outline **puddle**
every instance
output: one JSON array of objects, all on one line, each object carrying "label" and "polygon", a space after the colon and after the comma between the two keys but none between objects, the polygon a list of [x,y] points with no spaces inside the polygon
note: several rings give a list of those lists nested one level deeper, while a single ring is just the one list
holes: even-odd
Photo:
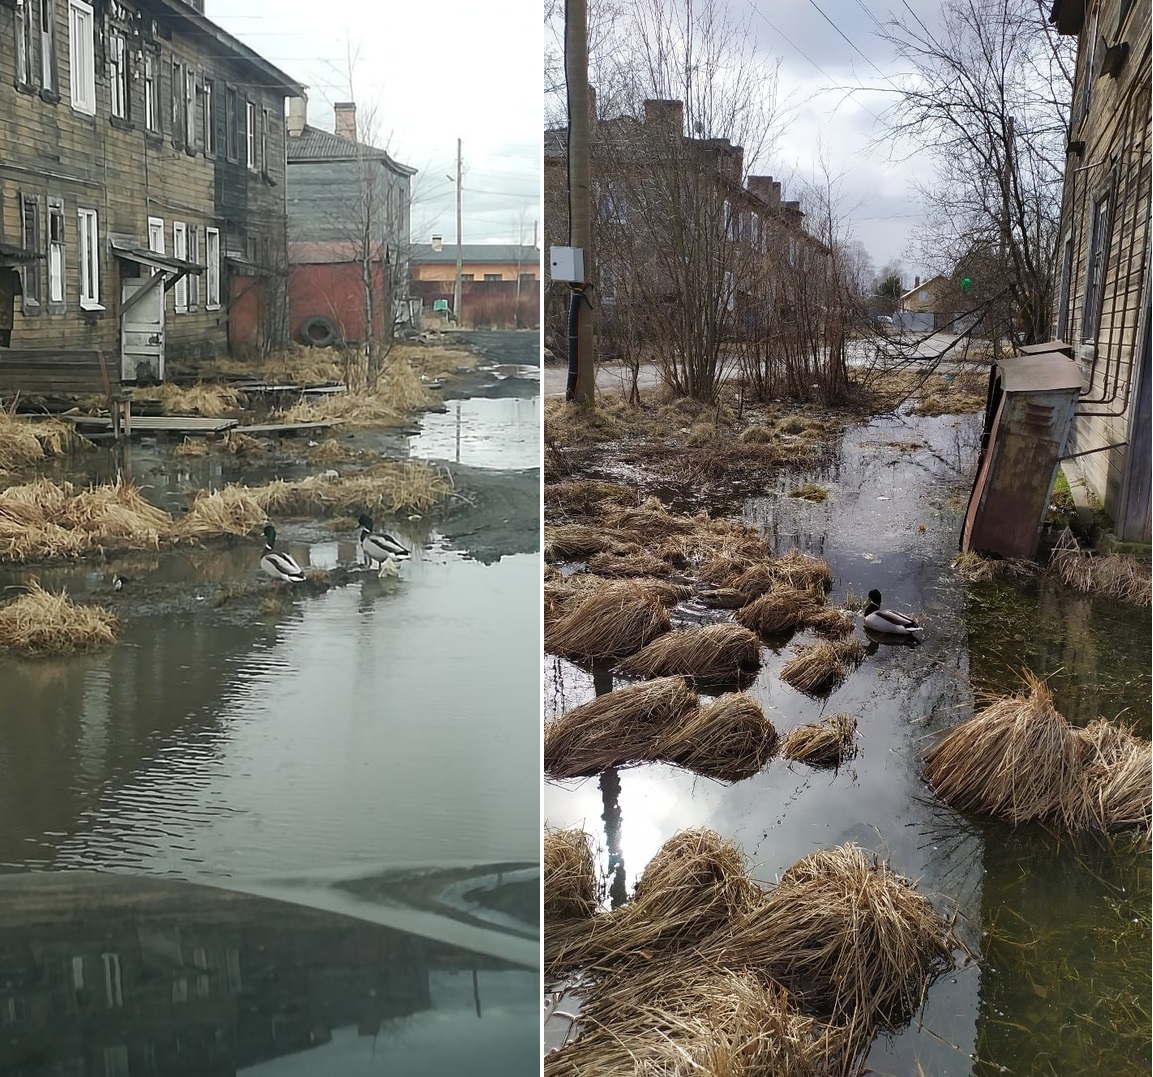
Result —
[{"label": "puddle", "polygon": [[[1149,611],[1066,593],[1042,582],[1023,589],[1002,584],[967,585],[950,570],[972,477],[964,468],[979,432],[979,416],[883,420],[847,432],[839,458],[822,467],[781,476],[777,495],[749,501],[742,515],[769,535],[781,553],[794,545],[827,558],[836,580],[828,603],[878,587],[892,607],[913,610],[927,627],[923,647],[873,645],[860,668],[826,700],[813,699],[789,688],[778,676],[789,649],[765,652],[766,664],[751,690],[781,733],[839,710],[858,714],[860,754],[835,775],[776,759],[755,778],[726,787],[667,766],[644,766],[577,783],[545,784],[542,811],[552,826],[581,824],[607,847],[605,819],[624,862],[616,893],[631,885],[660,845],[680,828],[705,825],[736,841],[753,861],[755,878],[766,884],[813,849],[852,840],[887,857],[945,909],[958,911],[961,934],[982,960],[943,978],[930,990],[921,1020],[875,1045],[868,1063],[878,1073],[963,1077],[970,1074],[1147,1072],[1149,1065],[1150,858],[1121,841],[1057,840],[1034,828],[978,827],[934,798],[919,779],[919,759],[935,733],[973,714],[978,690],[1014,691],[1016,666],[1051,677],[1057,705],[1075,724],[1120,714],[1150,736]],[[593,677],[564,661],[545,660],[545,718],[593,697]],[[806,480],[830,487],[828,500],[816,503],[784,496]],[[927,447],[912,455],[882,443],[922,441]],[[602,870],[609,876],[607,848],[602,848]]]},{"label": "puddle", "polygon": [[447,405],[447,412],[426,414],[421,418],[419,434],[408,439],[411,456],[446,460],[479,468],[500,469],[538,467],[540,455],[540,396],[527,398],[472,399],[451,401]]}]

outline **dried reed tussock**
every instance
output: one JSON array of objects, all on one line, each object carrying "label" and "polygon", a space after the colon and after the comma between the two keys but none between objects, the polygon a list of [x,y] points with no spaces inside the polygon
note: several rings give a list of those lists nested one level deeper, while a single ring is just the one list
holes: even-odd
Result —
[{"label": "dried reed tussock", "polygon": [[816,1077],[855,1072],[844,1056],[840,1031],[800,1012],[785,989],[763,981],[752,972],[702,966],[699,962],[683,960],[613,980],[581,1012],[586,1031],[575,1041],[545,1056],[545,1077],[616,1077],[627,1074],[688,1074],[704,1077]]},{"label": "dried reed tussock", "polygon": [[595,575],[609,577],[634,577],[651,576],[668,571],[669,567],[667,563],[643,551],[621,555],[605,552],[595,554],[588,559],[588,570]]},{"label": "dried reed tussock", "polygon": [[48,457],[60,457],[84,447],[92,447],[90,443],[78,436],[71,427],[55,419],[31,421],[18,417],[0,405],[0,472],[19,469]]},{"label": "dried reed tussock", "polygon": [[712,590],[705,590],[698,592],[697,598],[700,603],[710,609],[724,609],[733,610],[741,608],[746,604],[747,600],[742,592],[734,588],[717,588]]},{"label": "dried reed tussock", "polygon": [[658,760],[671,763],[717,781],[732,782],[743,780],[759,772],[776,753],[779,742],[778,733],[757,702],[745,693],[728,693],[701,708],[674,731],[659,739],[653,751]]},{"label": "dried reed tussock", "polygon": [[810,854],[788,869],[769,895],[757,922],[736,926],[736,935],[747,929],[750,942],[745,955],[817,1012],[861,1029],[882,1025],[895,1027],[906,1021],[922,1002],[930,980],[952,966],[952,951],[962,947],[952,928],[914,884],[853,843]]},{"label": "dried reed tussock", "polygon": [[202,490],[197,493],[187,513],[176,523],[177,538],[197,541],[224,536],[244,536],[256,534],[268,518],[268,514],[254,491],[248,487],[230,484],[218,490]]},{"label": "dried reed tussock", "polygon": [[412,412],[430,407],[436,402],[436,397],[426,388],[419,375],[405,359],[390,357],[374,389],[356,388],[347,392],[326,395],[318,400],[302,400],[282,414],[285,422],[338,421],[350,427],[400,424]]},{"label": "dried reed tussock", "polygon": [[241,409],[244,403],[241,392],[223,385],[200,383],[184,389],[172,383],[164,383],[143,393],[145,399],[158,399],[164,415],[195,415],[217,418],[234,414]]},{"label": "dried reed tussock", "polygon": [[1066,527],[1052,551],[1048,569],[1064,585],[1084,592],[1101,594],[1148,607],[1151,601],[1151,577],[1149,565],[1127,555],[1096,555],[1083,551],[1070,529]]},{"label": "dried reed tussock", "polygon": [[240,457],[259,455],[265,453],[269,448],[268,443],[250,435],[246,434],[239,430],[231,430],[226,436],[223,442],[223,450],[230,455]]},{"label": "dried reed tussock", "polygon": [[1024,672],[1026,691],[995,699],[986,709],[952,730],[927,753],[923,775],[937,793],[956,808],[1003,817],[1014,825],[1031,820],[1055,817],[1065,823],[1070,806],[1070,791],[1079,785],[1082,771],[1079,749],[1066,720],[1056,711],[1048,685],[1028,671]]},{"label": "dried reed tussock", "polygon": [[55,594],[42,589],[38,581],[34,579],[27,584],[27,593],[0,607],[0,650],[32,656],[87,651],[115,642],[118,625],[117,619],[108,611],[97,606],[72,603],[66,594]]},{"label": "dried reed tussock", "polygon": [[767,561],[763,563],[751,565],[734,578],[729,581],[728,586],[741,592],[745,597],[747,603],[751,602],[780,585],[780,579],[773,562]]},{"label": "dried reed tussock", "polygon": [[595,913],[598,903],[598,888],[595,861],[589,836],[580,828],[563,829],[546,827],[543,838],[542,870],[544,891],[543,912],[546,923],[560,920],[587,919]]},{"label": "dried reed tussock", "polygon": [[851,714],[840,713],[831,715],[819,723],[800,725],[785,735],[780,752],[784,758],[816,767],[839,767],[853,757],[856,752],[857,719]]},{"label": "dried reed tussock", "polygon": [[668,612],[660,601],[650,592],[626,582],[607,585],[589,594],[579,605],[567,612],[554,623],[545,640],[546,651],[577,661],[617,660],[634,653],[651,641],[671,628]]},{"label": "dried reed tussock", "polygon": [[615,540],[606,534],[603,529],[582,524],[566,524],[545,529],[544,557],[547,562],[584,560],[593,555],[608,550]]},{"label": "dried reed tussock", "polygon": [[969,582],[983,582],[995,578],[1006,577],[1016,579],[1026,579],[1036,576],[1040,571],[1040,567],[1034,562],[1022,559],[1001,559],[987,558],[971,551],[964,551],[955,558],[951,566],[962,578]]},{"label": "dried reed tussock", "polygon": [[745,444],[765,445],[773,443],[777,440],[777,436],[773,429],[766,425],[759,424],[749,426],[743,430],[739,436],[739,441]]},{"label": "dried reed tussock", "polygon": [[359,452],[355,447],[334,436],[325,438],[306,450],[305,455],[309,462],[316,465],[338,463],[357,458]]},{"label": "dried reed tussock", "polygon": [[186,436],[173,450],[173,454],[184,457],[200,457],[208,455],[209,449],[206,439],[198,437]]},{"label": "dried reed tussock", "polygon": [[806,621],[820,606],[810,593],[785,586],[777,586],[737,611],[737,620],[748,629],[768,636],[791,631],[803,626]]},{"label": "dried reed tussock", "polygon": [[591,516],[601,521],[609,508],[637,504],[637,494],[625,486],[601,480],[579,479],[546,484],[544,492],[545,509],[549,518],[583,519]]},{"label": "dried reed tussock", "polygon": [[805,627],[821,635],[835,639],[841,639],[853,633],[855,629],[855,620],[842,610],[821,608],[812,612],[805,620]]},{"label": "dried reed tussock", "polygon": [[697,526],[690,517],[669,512],[657,498],[649,498],[637,508],[618,508],[610,506],[604,514],[605,524],[622,533],[631,535],[646,543],[654,543],[661,539],[692,532]]},{"label": "dried reed tussock", "polygon": [[857,663],[863,655],[863,645],[857,640],[840,641],[835,643],[820,639],[817,643],[800,645],[791,659],[781,668],[780,678],[798,691],[816,695],[829,690],[843,682],[848,675],[851,666]]},{"label": "dried reed tussock", "polygon": [[735,580],[741,576],[748,567],[747,562],[728,556],[715,558],[705,563],[697,575],[702,582],[725,588],[733,588]]},{"label": "dried reed tussock", "polygon": [[761,667],[761,642],[756,634],[737,624],[722,623],[688,628],[666,633],[620,663],[618,667],[624,675],[647,677],[684,676],[699,685],[732,684]]},{"label": "dried reed tussock", "polygon": [[822,598],[832,588],[832,576],[830,568],[824,559],[814,557],[794,548],[773,561],[774,570],[781,581],[800,590],[807,590]]},{"label": "dried reed tussock", "polygon": [[544,732],[544,771],[547,776],[557,780],[596,775],[611,767],[652,760],[662,739],[681,726],[698,709],[698,698],[682,678],[670,677],[624,688],[605,694],[575,708],[546,725]]}]

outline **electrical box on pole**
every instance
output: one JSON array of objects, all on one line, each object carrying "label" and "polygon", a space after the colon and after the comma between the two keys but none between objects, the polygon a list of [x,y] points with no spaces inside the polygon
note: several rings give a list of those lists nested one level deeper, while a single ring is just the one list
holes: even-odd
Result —
[{"label": "electrical box on pole", "polygon": [[581,247],[553,246],[550,249],[550,280],[583,285],[585,281],[584,266],[584,252]]}]

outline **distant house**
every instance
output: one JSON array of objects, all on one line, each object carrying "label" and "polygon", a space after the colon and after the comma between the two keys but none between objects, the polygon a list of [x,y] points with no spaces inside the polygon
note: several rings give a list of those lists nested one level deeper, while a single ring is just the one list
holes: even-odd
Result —
[{"label": "distant house", "polygon": [[1090,7],[1081,0],[1055,0],[1051,17],[1061,34],[1078,35],[1079,41],[1062,207],[1059,290],[1051,335],[1070,344],[1087,386],[1078,403],[1068,449],[1088,484],[1103,504],[1122,540],[1150,541],[1151,424],[1149,215],[1151,163],[1151,5],[1122,0],[1104,0]]},{"label": "distant house", "polygon": [[[536,246],[521,244],[461,244],[462,309],[463,323],[526,327],[539,325],[540,251]],[[441,236],[434,235],[430,244],[413,244],[411,251],[411,273],[413,294],[421,297],[425,313],[432,313],[439,299],[451,310],[455,286],[457,249],[454,243],[445,244]]]},{"label": "distant house", "polygon": [[166,357],[195,357],[276,346],[284,339],[284,100],[303,89],[287,75],[203,15],[203,0],[35,0],[0,0],[0,307],[0,345],[31,351],[85,349],[116,357],[123,380],[163,379]]},{"label": "distant house", "polygon": [[899,302],[899,310],[917,313],[934,313],[941,310],[952,310],[956,307],[958,289],[951,279],[943,275],[937,275],[923,282],[916,276],[913,288],[901,295]]},{"label": "distant house", "polygon": [[409,238],[411,203],[411,178],[417,170],[394,160],[386,151],[364,144],[358,135],[355,103],[334,104],[335,132],[325,131],[307,124],[307,101],[303,94],[289,101],[287,152],[287,194],[290,327],[295,339],[318,344],[337,341],[362,342],[368,338],[370,322],[373,339],[385,340],[395,327],[409,321]]}]

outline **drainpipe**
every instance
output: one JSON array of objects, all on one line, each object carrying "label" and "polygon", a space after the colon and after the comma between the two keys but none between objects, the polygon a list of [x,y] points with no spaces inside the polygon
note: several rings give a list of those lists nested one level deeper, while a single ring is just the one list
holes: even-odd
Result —
[{"label": "drainpipe", "polygon": [[580,308],[582,300],[582,293],[574,287],[571,291],[568,327],[568,358],[569,364],[566,391],[566,401],[572,402],[576,395],[580,365],[579,348],[580,316]]}]

